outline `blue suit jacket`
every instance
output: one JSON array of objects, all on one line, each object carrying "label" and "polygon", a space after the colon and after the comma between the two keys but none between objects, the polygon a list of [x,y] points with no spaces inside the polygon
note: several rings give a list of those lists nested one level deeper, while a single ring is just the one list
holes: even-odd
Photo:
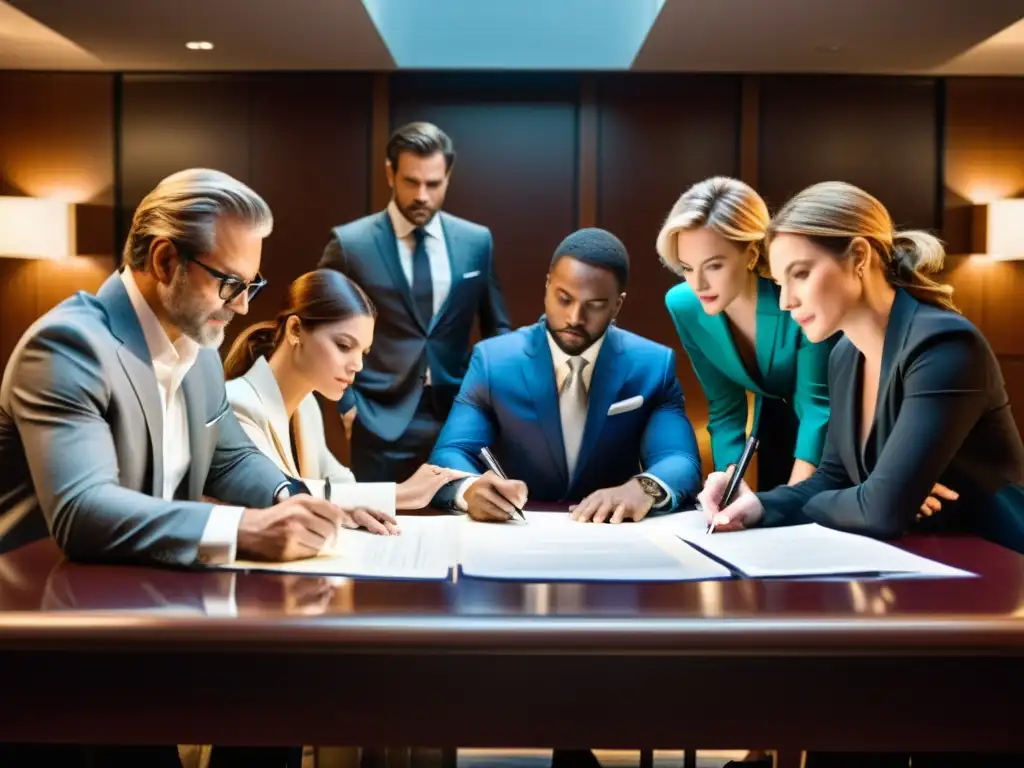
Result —
[{"label": "blue suit jacket", "polygon": [[[577,501],[596,490],[621,484],[642,471],[657,477],[674,493],[671,508],[677,507],[698,491],[701,481],[699,453],[693,429],[685,414],[681,387],[676,377],[675,355],[670,349],[611,325],[597,358],[589,390],[588,415],[574,477],[568,477],[553,364],[544,321],[477,344],[457,399],[429,460],[433,464],[475,472],[484,471],[477,455],[481,447],[489,446],[508,476],[526,482],[532,500],[549,501]],[[644,399],[641,407],[608,417],[610,405],[639,395]],[[433,501],[436,506],[450,506],[458,484],[453,482],[441,490]]]},{"label": "blue suit jacket", "polygon": [[372,345],[363,368],[338,405],[342,413],[357,405],[360,423],[382,440],[397,441],[409,426],[421,397],[428,365],[431,372],[435,401],[446,411],[459,390],[469,357],[470,335],[475,319],[479,316],[481,335],[486,338],[511,330],[493,259],[493,242],[489,229],[443,212],[439,213],[451,263],[452,283],[448,298],[427,326],[416,313],[409,283],[403,274],[391,219],[386,210],[335,228],[318,267],[340,270],[363,288],[379,310]]}]

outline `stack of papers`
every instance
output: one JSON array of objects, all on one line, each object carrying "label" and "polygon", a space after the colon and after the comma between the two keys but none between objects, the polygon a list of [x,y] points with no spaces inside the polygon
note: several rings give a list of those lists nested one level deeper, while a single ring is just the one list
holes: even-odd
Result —
[{"label": "stack of papers", "polygon": [[836,531],[815,524],[708,534],[702,513],[693,511],[651,517],[639,523],[603,524],[573,522],[566,512],[525,511],[526,523],[481,523],[464,516],[397,516],[401,535],[381,536],[360,530],[342,530],[333,546],[315,558],[285,563],[238,561],[223,568],[323,575],[397,579],[446,580],[458,569],[467,577],[516,581],[562,581],[673,582],[734,578],[875,577],[962,577],[974,574],[912,554],[891,545],[862,536]]},{"label": "stack of papers", "polygon": [[486,524],[469,522],[461,529],[460,564],[464,575],[479,578],[542,581],[681,581],[732,578],[729,569],[689,546],[668,527],[652,527],[645,524],[626,523],[616,525],[573,522],[566,513],[526,511],[526,524]]},{"label": "stack of papers", "polygon": [[868,537],[839,531],[815,524],[809,524],[707,534],[703,514],[699,512],[685,512],[656,519],[651,522],[669,529],[704,552],[728,564],[741,575],[751,578],[835,576],[950,577],[974,576],[972,573],[915,555],[897,547]]}]

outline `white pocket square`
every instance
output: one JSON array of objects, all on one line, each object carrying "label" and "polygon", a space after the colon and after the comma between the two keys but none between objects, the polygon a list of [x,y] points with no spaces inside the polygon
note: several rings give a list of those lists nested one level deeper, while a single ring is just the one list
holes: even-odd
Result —
[{"label": "white pocket square", "polygon": [[641,407],[644,401],[643,396],[639,395],[612,404],[608,410],[607,415],[612,416],[635,410]]},{"label": "white pocket square", "polygon": [[231,409],[230,407],[220,412],[220,413],[211,420],[205,423],[204,427],[211,427],[223,418]]},{"label": "white pocket square", "polygon": [[480,270],[476,270],[468,272],[463,274],[462,279],[469,279],[477,277],[481,274]]}]

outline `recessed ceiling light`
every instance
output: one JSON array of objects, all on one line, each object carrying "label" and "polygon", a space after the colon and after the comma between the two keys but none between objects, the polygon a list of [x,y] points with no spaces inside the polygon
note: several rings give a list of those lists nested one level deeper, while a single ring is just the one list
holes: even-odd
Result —
[{"label": "recessed ceiling light", "polygon": [[200,51],[208,51],[213,49],[214,47],[213,43],[206,41],[191,41],[186,43],[186,47],[191,50]]}]

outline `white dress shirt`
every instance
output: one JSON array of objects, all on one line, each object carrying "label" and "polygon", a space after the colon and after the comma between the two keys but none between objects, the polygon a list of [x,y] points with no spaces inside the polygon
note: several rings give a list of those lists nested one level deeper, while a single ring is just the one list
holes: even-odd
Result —
[{"label": "white dress shirt", "polygon": [[[162,497],[170,502],[189,469],[191,461],[188,421],[185,398],[181,386],[182,381],[197,359],[200,348],[196,342],[183,335],[173,344],[135,282],[131,269],[125,268],[120,275],[131,303],[138,317],[151,356],[163,411],[162,433],[163,479]],[[200,540],[197,561],[206,564],[219,564],[231,562],[236,558],[238,528],[244,507],[214,506]]]},{"label": "white dress shirt", "polygon": [[[555,375],[556,392],[560,392],[563,385],[571,371],[569,364],[570,355],[566,353],[558,346],[550,332],[547,334]],[[584,387],[589,392],[597,358],[606,336],[602,336],[578,356],[587,361],[588,365],[584,367],[581,375]],[[478,477],[474,476],[465,479],[460,485],[455,498],[456,507],[464,512],[468,507],[465,498],[465,492]],[[667,495],[665,500],[654,506],[661,509],[672,501],[673,495],[661,480],[644,472],[643,476],[650,477],[656,481],[665,491]]]},{"label": "white dress shirt", "polygon": [[[426,235],[424,242],[430,266],[433,294],[433,315],[438,313],[449,295],[452,283],[451,266],[440,215],[436,214],[423,228]],[[395,232],[399,258],[405,277],[411,289],[413,282],[413,254],[416,244],[414,232],[417,226],[408,221],[399,210],[393,199],[387,209]],[[430,384],[430,372],[428,367],[426,384]]]},{"label": "white dress shirt", "polygon": [[[424,242],[430,266],[433,289],[433,314],[437,314],[449,295],[452,283],[451,266],[440,215],[436,214],[423,228],[426,235]],[[413,281],[413,254],[416,244],[414,232],[417,226],[407,220],[392,199],[388,206],[388,211],[396,237],[399,257],[403,272],[411,289]]]}]

